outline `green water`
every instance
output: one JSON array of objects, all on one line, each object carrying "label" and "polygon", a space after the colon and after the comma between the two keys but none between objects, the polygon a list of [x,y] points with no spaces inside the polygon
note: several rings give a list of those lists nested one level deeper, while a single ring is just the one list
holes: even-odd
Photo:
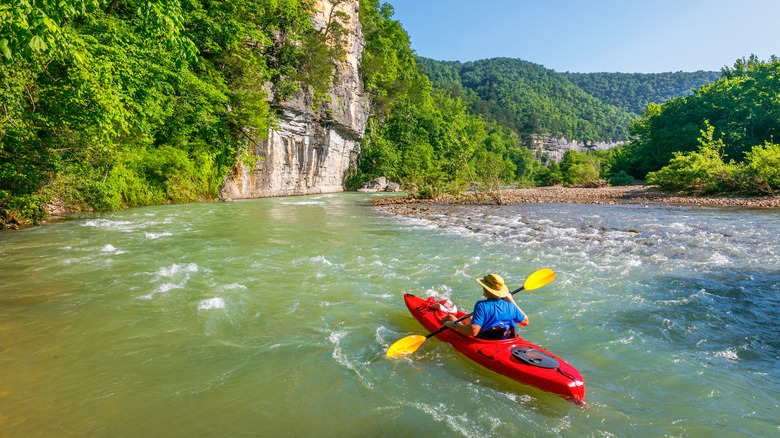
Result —
[{"label": "green water", "polygon": [[[395,217],[373,209],[370,195],[346,194],[141,208],[0,235],[0,437],[275,436],[775,436],[780,430],[780,310],[780,212],[764,210],[728,210],[672,207],[543,205],[455,210],[433,222]],[[480,294],[474,279],[492,271],[503,275],[512,290],[539,268],[551,268],[559,275],[552,284],[517,297],[532,322],[521,335],[570,361],[585,377],[587,411],[559,398],[487,372],[456,353],[449,345],[431,339],[410,358],[386,359],[387,346],[406,335],[425,333],[403,306],[403,292],[450,298],[468,311]]]}]

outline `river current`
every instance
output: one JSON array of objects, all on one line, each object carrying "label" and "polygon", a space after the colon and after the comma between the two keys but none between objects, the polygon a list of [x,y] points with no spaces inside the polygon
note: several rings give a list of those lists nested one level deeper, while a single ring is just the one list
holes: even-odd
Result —
[{"label": "river current", "polygon": [[[0,437],[123,436],[356,436],[601,436],[768,437],[780,433],[780,211],[631,204],[619,205],[531,204],[511,206],[449,207],[422,219],[385,213],[370,205],[374,194],[344,194],[148,207],[0,234]],[[588,409],[484,370],[434,338],[409,357],[386,359],[386,347],[406,335],[426,333],[404,307],[402,293],[451,299],[468,312],[482,290],[474,280],[492,271],[503,276],[512,290],[520,287],[527,276],[541,268],[552,268],[558,277],[547,286],[515,295],[531,322],[520,335],[564,358],[584,375]]]}]

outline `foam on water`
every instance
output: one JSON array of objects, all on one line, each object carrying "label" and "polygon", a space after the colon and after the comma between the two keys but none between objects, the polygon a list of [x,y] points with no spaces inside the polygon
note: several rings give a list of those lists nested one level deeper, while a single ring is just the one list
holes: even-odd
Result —
[{"label": "foam on water", "polygon": [[225,302],[223,298],[217,297],[213,297],[215,298],[206,299],[199,302],[198,306],[198,310],[225,309]]},{"label": "foam on water", "polygon": [[727,349],[725,350],[716,352],[713,354],[717,357],[719,357],[734,361],[738,361],[739,357],[736,350],[734,349]]},{"label": "foam on water", "polygon": [[186,281],[176,284],[170,282],[164,283],[158,287],[153,291],[151,293],[140,296],[137,298],[144,300],[149,300],[153,299],[155,295],[159,294],[163,294],[175,289],[184,289]]},{"label": "foam on water", "polygon": [[92,220],[87,220],[81,223],[81,226],[86,227],[91,227],[100,228],[108,230],[120,231],[125,232],[130,232],[135,230],[138,226],[137,222],[131,221],[122,221],[106,219],[94,219]]},{"label": "foam on water", "polygon": [[444,423],[452,430],[465,436],[484,436],[480,430],[475,430],[475,427],[470,427],[470,422],[465,414],[457,414],[451,413],[446,404],[440,403],[434,405],[417,402],[410,405],[427,414],[434,421]]},{"label": "foam on water", "polygon": [[185,264],[174,264],[167,266],[160,267],[156,272],[146,274],[152,276],[151,284],[160,284],[151,292],[137,297],[143,300],[150,300],[159,294],[165,294],[171,290],[180,289],[185,289],[187,284],[190,279],[192,274],[200,271],[196,263],[189,263]]},{"label": "foam on water", "polygon": [[161,277],[172,277],[177,275],[177,274],[198,272],[198,268],[197,264],[193,263],[189,263],[185,265],[183,264],[174,264],[170,266],[166,267],[162,267],[157,271],[157,275]]},{"label": "foam on water", "polygon": [[710,262],[711,261],[714,265],[718,266],[722,266],[726,265],[730,263],[730,259],[726,256],[717,252],[712,255]]},{"label": "foam on water", "polygon": [[318,256],[296,259],[291,263],[298,265],[298,264],[309,263],[320,264],[326,266],[331,266],[334,264],[327,260],[327,258],[323,255],[318,255]]},{"label": "foam on water", "polygon": [[280,202],[281,204],[288,205],[324,205],[325,203],[326,202],[318,201],[299,201],[295,202]]},{"label": "foam on water", "polygon": [[162,237],[172,236],[172,232],[158,232],[160,233],[145,232],[145,237],[150,240],[154,240],[158,239]]},{"label": "foam on water", "polygon": [[336,362],[354,372],[360,381],[366,388],[370,389],[374,387],[374,381],[366,375],[365,370],[369,363],[367,362],[362,362],[351,359],[344,349],[342,345],[349,333],[346,331],[338,330],[330,332],[328,339],[334,346],[334,348],[331,356],[334,358]]}]

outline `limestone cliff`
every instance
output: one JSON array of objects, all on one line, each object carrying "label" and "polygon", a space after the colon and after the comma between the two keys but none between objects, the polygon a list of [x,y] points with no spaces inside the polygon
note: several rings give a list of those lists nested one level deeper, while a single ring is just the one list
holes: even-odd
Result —
[{"label": "limestone cliff", "polygon": [[533,134],[522,138],[523,145],[527,147],[533,151],[536,158],[540,159],[544,153],[549,159],[559,162],[563,160],[564,153],[568,150],[572,150],[580,152],[599,150],[607,150],[623,144],[623,141],[612,142],[598,141],[585,141],[569,140],[564,137],[556,137],[549,135]]},{"label": "limestone cliff", "polygon": [[[280,114],[276,128],[269,131],[267,140],[255,145],[255,155],[261,158],[252,169],[240,165],[224,182],[219,194],[224,198],[249,198],[338,192],[343,190],[344,176],[356,159],[369,114],[369,101],[363,90],[363,83],[359,74],[361,55],[365,43],[359,20],[359,0],[352,0],[340,4],[335,8],[348,14],[349,22],[345,24],[349,31],[346,55],[338,67],[338,77],[330,89],[330,102],[326,102],[315,112],[312,108],[312,94],[308,91],[301,91],[291,99],[277,105],[275,109]],[[334,6],[330,1],[317,1],[316,5],[315,24],[320,27],[324,26]]]}]

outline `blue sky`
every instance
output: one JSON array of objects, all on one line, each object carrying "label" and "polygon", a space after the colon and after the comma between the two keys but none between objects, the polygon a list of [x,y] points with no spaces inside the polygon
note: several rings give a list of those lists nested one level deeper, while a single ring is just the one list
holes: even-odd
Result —
[{"label": "blue sky", "polygon": [[756,54],[762,61],[774,54],[780,56],[780,0],[472,0],[383,0],[395,8],[394,19],[400,21],[410,36],[412,47],[419,56],[442,60],[470,61],[496,57],[520,58],[560,72],[634,72],[653,73],[675,71],[718,70],[725,65],[731,66],[736,59]]}]

